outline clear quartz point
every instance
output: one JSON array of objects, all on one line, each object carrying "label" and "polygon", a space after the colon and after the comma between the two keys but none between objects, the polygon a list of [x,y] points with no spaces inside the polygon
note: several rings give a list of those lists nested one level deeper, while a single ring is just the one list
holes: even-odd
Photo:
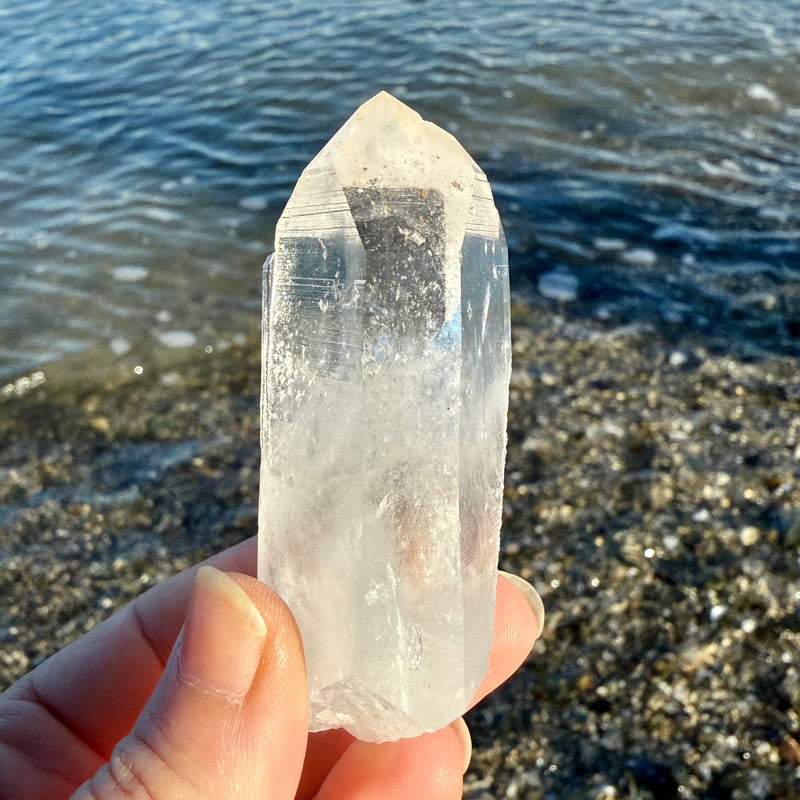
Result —
[{"label": "clear quartz point", "polygon": [[302,634],[307,665],[311,731],[343,726],[358,738],[374,741],[396,740],[440,728],[464,712],[486,670],[492,635],[502,501],[510,356],[509,295],[506,241],[486,176],[453,137],[383,91],[360,107],[303,172],[276,228],[274,257],[265,265],[259,526],[259,577],[278,591],[294,613]]}]

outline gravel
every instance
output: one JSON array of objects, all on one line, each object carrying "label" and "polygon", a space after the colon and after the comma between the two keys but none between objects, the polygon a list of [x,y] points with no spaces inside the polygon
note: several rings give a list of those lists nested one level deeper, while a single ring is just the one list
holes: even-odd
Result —
[{"label": "gravel", "polygon": [[[547,605],[547,630],[519,674],[468,715],[476,748],[465,782],[465,797],[480,800],[503,798],[610,800],[614,798],[734,798],[789,800],[800,797],[800,369],[797,359],[733,354],[683,332],[642,324],[622,326],[564,309],[554,298],[517,299],[513,311],[514,356],[501,566],[534,582]],[[10,383],[0,391],[0,686],[6,686],[151,585],[206,556],[255,533],[258,480],[258,331],[210,351],[163,347],[144,360],[122,352],[86,373],[86,354]]]}]

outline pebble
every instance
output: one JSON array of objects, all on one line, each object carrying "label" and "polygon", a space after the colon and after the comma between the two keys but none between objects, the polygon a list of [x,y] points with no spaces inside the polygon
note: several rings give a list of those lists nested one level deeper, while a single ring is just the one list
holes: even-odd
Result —
[{"label": "pebble", "polygon": [[760,538],[760,530],[756,527],[751,525],[749,526],[745,526],[740,532],[740,539],[742,544],[746,546],[751,546],[756,544]]},{"label": "pebble", "polygon": [[716,605],[711,607],[709,611],[709,617],[712,622],[717,622],[725,616],[728,611],[728,607],[723,605]]},{"label": "pebble", "polygon": [[174,349],[181,349],[191,347],[197,343],[197,339],[194,333],[184,330],[172,330],[158,333],[157,337],[160,343],[169,348]]},{"label": "pebble", "polygon": [[110,431],[110,422],[107,416],[101,415],[93,416],[89,421],[91,426],[97,431],[106,433]]},{"label": "pebble", "polygon": [[170,371],[159,374],[159,382],[163,385],[169,387],[176,386],[180,383],[181,377],[179,372],[175,371]]},{"label": "pebble", "polygon": [[687,354],[681,351],[676,351],[671,352],[668,359],[670,365],[674,367],[680,367],[687,363],[688,359]]},{"label": "pebble", "polygon": [[129,352],[131,348],[131,344],[127,339],[121,338],[114,338],[109,341],[109,346],[113,354],[120,356]]},{"label": "pebble", "polygon": [[135,266],[128,265],[124,266],[117,266],[112,271],[112,276],[117,280],[123,282],[137,282],[145,279],[149,274],[149,270],[142,266]]},{"label": "pebble", "polygon": [[563,302],[568,302],[576,299],[578,291],[579,283],[577,277],[569,273],[558,271],[550,271],[540,275],[538,279],[538,290],[543,296]]}]

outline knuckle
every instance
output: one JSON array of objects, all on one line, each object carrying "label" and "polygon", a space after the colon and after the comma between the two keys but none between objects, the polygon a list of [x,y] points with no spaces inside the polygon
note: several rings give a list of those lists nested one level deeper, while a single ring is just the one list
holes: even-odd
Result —
[{"label": "knuckle", "polygon": [[[175,775],[163,758],[143,739],[132,732],[120,741],[113,750],[109,761],[94,777],[90,782],[85,796],[87,800],[158,800],[166,796],[174,797],[174,787]],[[159,792],[159,787],[165,789],[167,793]]]},{"label": "knuckle", "polygon": [[151,788],[154,774],[163,768],[163,761],[147,743],[133,734],[131,734],[119,742],[112,753],[109,765],[110,775],[114,782],[122,791],[122,797],[130,797],[139,800],[156,800]]}]

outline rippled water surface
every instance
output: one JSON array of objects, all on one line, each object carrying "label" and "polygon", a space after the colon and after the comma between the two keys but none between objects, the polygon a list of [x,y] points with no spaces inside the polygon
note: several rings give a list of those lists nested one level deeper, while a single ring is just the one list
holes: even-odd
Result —
[{"label": "rippled water surface", "polygon": [[568,286],[561,303],[585,303],[591,313],[616,325],[648,318],[712,333],[754,352],[800,353],[800,7],[796,3],[677,0],[664,6],[640,0],[507,0],[491,11],[485,2],[330,2],[322,8],[307,2],[263,3],[229,0],[94,2],[35,0],[0,8],[0,376],[21,373],[65,353],[99,345],[126,359],[158,343],[174,347],[204,347],[237,335],[259,316],[260,268],[277,218],[300,171],[357,105],[384,87],[456,135],[490,175],[510,240],[514,282],[535,291]]}]

